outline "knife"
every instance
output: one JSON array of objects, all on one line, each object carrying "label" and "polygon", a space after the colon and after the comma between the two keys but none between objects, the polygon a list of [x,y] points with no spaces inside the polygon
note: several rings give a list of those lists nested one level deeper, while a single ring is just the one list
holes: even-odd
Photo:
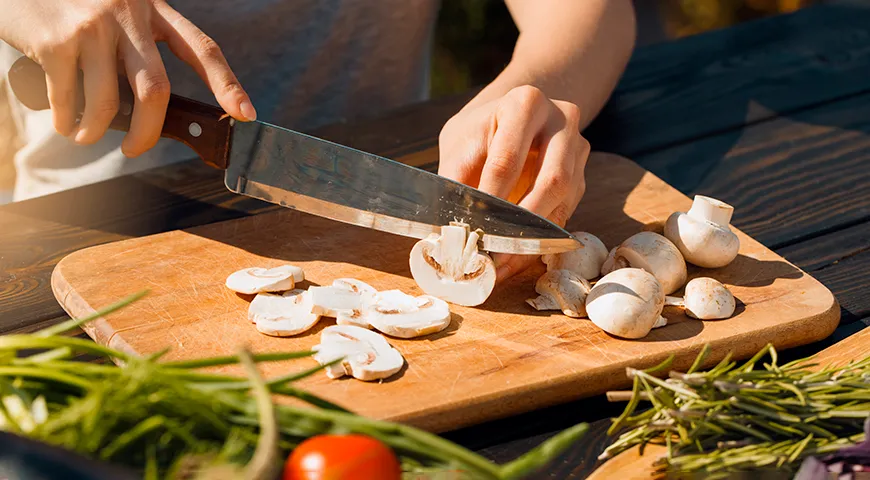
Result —
[{"label": "knife", "polygon": [[[194,150],[208,165],[225,171],[225,184],[229,191],[334,220],[418,239],[440,232],[441,227],[457,220],[484,231],[481,248],[489,252],[520,254],[546,254],[573,250],[582,247],[581,243],[567,231],[552,222],[521,207],[468,186],[411,166],[260,121],[237,122],[220,108],[171,94],[161,136],[183,142]],[[10,69],[8,79],[14,94],[27,107],[33,110],[50,109],[46,91],[45,74],[40,65],[26,57],[20,57]],[[119,80],[120,108],[109,128],[124,131],[129,130],[133,107],[133,93],[127,80],[121,76]],[[77,95],[79,117],[83,111],[84,97],[80,72]]]}]

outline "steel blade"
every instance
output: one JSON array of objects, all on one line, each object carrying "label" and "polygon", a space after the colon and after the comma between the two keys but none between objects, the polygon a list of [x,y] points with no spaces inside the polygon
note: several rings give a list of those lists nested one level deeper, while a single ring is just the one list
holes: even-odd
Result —
[{"label": "steel blade", "polygon": [[334,220],[414,238],[424,238],[452,221],[459,220],[484,231],[483,248],[492,252],[525,254],[555,253],[579,248],[581,244],[568,232],[546,219],[511,203],[440,176],[381,157],[262,122],[237,122],[233,128],[230,157],[225,179],[227,188],[238,193]]}]

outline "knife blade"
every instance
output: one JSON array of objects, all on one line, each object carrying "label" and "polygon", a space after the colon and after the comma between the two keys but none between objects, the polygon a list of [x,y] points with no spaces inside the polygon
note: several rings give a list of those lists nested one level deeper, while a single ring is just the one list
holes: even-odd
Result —
[{"label": "knife blade", "polygon": [[[523,254],[546,254],[572,250],[583,246],[570,233],[547,219],[516,205],[473,188],[418,168],[261,121],[236,122],[219,108],[172,94],[161,136],[181,141],[194,149],[207,164],[225,170],[225,186],[233,192],[334,220],[413,238],[424,238],[453,221],[461,221],[483,231],[482,248],[489,252]],[[45,85],[45,74],[40,66],[23,56],[10,68],[9,81],[15,95],[28,109],[41,110],[49,108]],[[134,95],[127,81],[121,77],[119,81],[120,109],[110,128],[127,131],[129,127]],[[78,112],[83,112],[84,96],[80,80],[77,95]]]}]

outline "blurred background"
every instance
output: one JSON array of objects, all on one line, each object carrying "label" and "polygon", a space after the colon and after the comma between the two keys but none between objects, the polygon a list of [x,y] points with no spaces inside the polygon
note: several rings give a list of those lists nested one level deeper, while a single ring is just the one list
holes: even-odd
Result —
[{"label": "blurred background", "polygon": [[[518,33],[503,0],[443,0],[436,30],[431,84],[433,97],[455,94],[486,83],[497,75],[509,60]],[[680,38],[703,32],[726,27],[745,21],[766,16],[789,12],[817,3],[822,0],[635,0],[638,20],[638,46]],[[5,89],[0,89],[0,205],[9,200],[15,174],[11,157],[19,146],[11,119],[6,110]]]}]

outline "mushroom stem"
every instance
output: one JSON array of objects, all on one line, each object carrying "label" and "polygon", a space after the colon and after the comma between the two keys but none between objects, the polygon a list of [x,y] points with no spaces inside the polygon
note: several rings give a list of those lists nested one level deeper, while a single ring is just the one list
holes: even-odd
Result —
[{"label": "mushroom stem", "polygon": [[667,325],[667,320],[664,316],[659,315],[658,319],[655,322],[651,328],[653,329],[663,327]]},{"label": "mushroom stem", "polygon": [[460,261],[464,256],[466,244],[466,235],[467,231],[465,227],[454,225],[442,226],[442,232],[439,259],[442,265],[449,265],[450,272],[445,272],[451,276],[459,276],[463,273],[459,270],[465,265]]},{"label": "mushroom stem", "polygon": [[539,311],[548,310],[560,310],[560,305],[558,301],[548,294],[543,294],[533,299],[527,299],[526,302],[535,309]]},{"label": "mushroom stem", "polygon": [[685,307],[685,302],[683,297],[666,296],[664,305],[667,306]]},{"label": "mushroom stem", "polygon": [[478,231],[469,232],[464,249],[462,253],[462,259],[459,264],[463,266],[468,264],[472,259],[478,252],[478,242],[480,238]]},{"label": "mushroom stem", "polygon": [[708,221],[728,230],[734,209],[731,205],[710,197],[699,195],[695,195],[692,206],[687,213],[691,217]]}]

